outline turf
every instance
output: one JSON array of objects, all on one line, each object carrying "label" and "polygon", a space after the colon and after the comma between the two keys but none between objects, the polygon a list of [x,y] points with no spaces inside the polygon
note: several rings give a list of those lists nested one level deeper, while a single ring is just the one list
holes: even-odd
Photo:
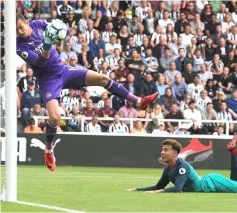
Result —
[{"label": "turf", "polygon": [[[162,170],[158,169],[105,168],[69,167],[58,167],[55,172],[48,171],[45,167],[35,166],[18,166],[18,200],[57,206],[58,207],[93,212],[236,212],[237,208],[236,202],[237,194],[199,193],[177,193],[145,194],[141,192],[125,192],[125,189],[130,188],[153,185],[161,175]],[[2,202],[2,212],[27,211],[36,212],[49,210],[36,207],[16,205]],[[198,174],[202,175],[213,172],[217,172],[228,177],[230,171],[220,171],[200,170]]]}]

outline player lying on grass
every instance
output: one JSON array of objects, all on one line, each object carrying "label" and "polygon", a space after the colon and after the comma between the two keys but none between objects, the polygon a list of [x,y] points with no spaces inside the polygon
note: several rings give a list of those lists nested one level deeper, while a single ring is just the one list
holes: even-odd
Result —
[{"label": "player lying on grass", "polygon": [[[175,140],[168,139],[163,142],[161,155],[162,159],[168,166],[164,170],[162,176],[156,185],[150,187],[131,189],[126,190],[129,191],[146,191],[146,193],[176,192],[216,192],[237,193],[237,136],[235,136],[231,142],[227,145],[227,149],[231,152],[231,172],[230,179],[218,174],[210,174],[200,177],[189,163],[182,159],[177,157],[182,148],[180,143]],[[175,185],[172,187],[166,187],[170,181]]]},{"label": "player lying on grass", "polygon": [[47,109],[49,116],[46,126],[46,139],[45,162],[46,165],[52,172],[56,167],[53,149],[54,147],[54,137],[56,133],[57,125],[60,120],[60,115],[58,99],[60,95],[60,91],[64,88],[80,89],[80,88],[88,86],[102,86],[110,92],[135,104],[143,110],[147,108],[148,104],[156,99],[158,94],[156,93],[150,96],[142,98],[135,96],[122,86],[115,81],[111,80],[105,75],[97,73],[97,72],[85,69],[77,69],[64,65],[57,52],[51,45],[59,42],[58,32],[51,25],[57,26],[61,25],[64,26],[64,23],[59,20],[55,20],[54,23],[48,23],[38,20],[30,23],[21,15],[17,15],[16,19],[17,41],[17,54],[31,66],[39,82],[42,97]]}]

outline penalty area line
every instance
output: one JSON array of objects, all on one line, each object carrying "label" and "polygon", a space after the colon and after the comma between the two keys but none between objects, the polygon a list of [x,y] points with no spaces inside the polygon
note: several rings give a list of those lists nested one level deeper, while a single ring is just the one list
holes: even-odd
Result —
[{"label": "penalty area line", "polygon": [[28,202],[22,201],[17,201],[13,203],[15,203],[25,205],[39,207],[43,208],[50,209],[58,211],[69,212],[80,213],[84,213],[86,212],[71,209],[59,207],[50,205],[42,204]]}]

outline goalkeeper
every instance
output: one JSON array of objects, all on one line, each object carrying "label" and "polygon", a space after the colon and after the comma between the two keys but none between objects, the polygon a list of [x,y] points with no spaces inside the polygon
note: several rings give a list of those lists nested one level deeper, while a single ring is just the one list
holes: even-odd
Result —
[{"label": "goalkeeper", "polygon": [[46,139],[45,162],[46,165],[52,172],[56,167],[53,149],[54,147],[54,137],[56,133],[57,125],[60,120],[60,115],[58,99],[59,99],[61,89],[66,88],[79,89],[86,86],[102,86],[110,92],[129,101],[134,103],[142,109],[146,109],[149,103],[154,101],[157,97],[158,93],[142,98],[140,98],[132,94],[126,89],[115,81],[111,80],[105,75],[86,69],[75,69],[63,64],[56,50],[51,45],[60,42],[58,31],[54,28],[63,28],[67,31],[66,26],[61,20],[55,20],[51,23],[47,23],[43,21],[37,20],[30,23],[21,15],[17,15],[16,18],[17,44],[17,54],[31,66],[39,82],[42,97],[47,109],[49,116],[46,126]]},{"label": "goalkeeper", "polygon": [[[150,187],[131,189],[126,190],[129,191],[146,191],[146,193],[152,193],[175,192],[216,192],[237,193],[237,136],[235,136],[231,142],[227,145],[227,149],[231,152],[231,172],[230,179],[218,174],[209,174],[202,177],[199,176],[191,165],[182,159],[177,157],[181,149],[181,144],[175,140],[168,139],[163,142],[161,156],[163,161],[169,165],[164,169],[162,176],[156,185]],[[171,187],[166,187],[170,181],[175,185]]]}]

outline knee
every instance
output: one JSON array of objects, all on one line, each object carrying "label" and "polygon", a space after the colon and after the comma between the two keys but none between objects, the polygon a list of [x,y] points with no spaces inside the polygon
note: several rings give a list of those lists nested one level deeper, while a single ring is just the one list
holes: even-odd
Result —
[{"label": "knee", "polygon": [[103,86],[104,87],[108,84],[109,78],[107,75],[101,74],[100,77],[99,82],[99,86]]},{"label": "knee", "polygon": [[28,108],[23,108],[22,111],[23,114],[29,114],[30,113],[30,109]]},{"label": "knee", "polygon": [[54,112],[50,114],[49,115],[49,119],[50,123],[51,123],[55,125],[59,123],[60,121],[61,116],[59,112]]}]

